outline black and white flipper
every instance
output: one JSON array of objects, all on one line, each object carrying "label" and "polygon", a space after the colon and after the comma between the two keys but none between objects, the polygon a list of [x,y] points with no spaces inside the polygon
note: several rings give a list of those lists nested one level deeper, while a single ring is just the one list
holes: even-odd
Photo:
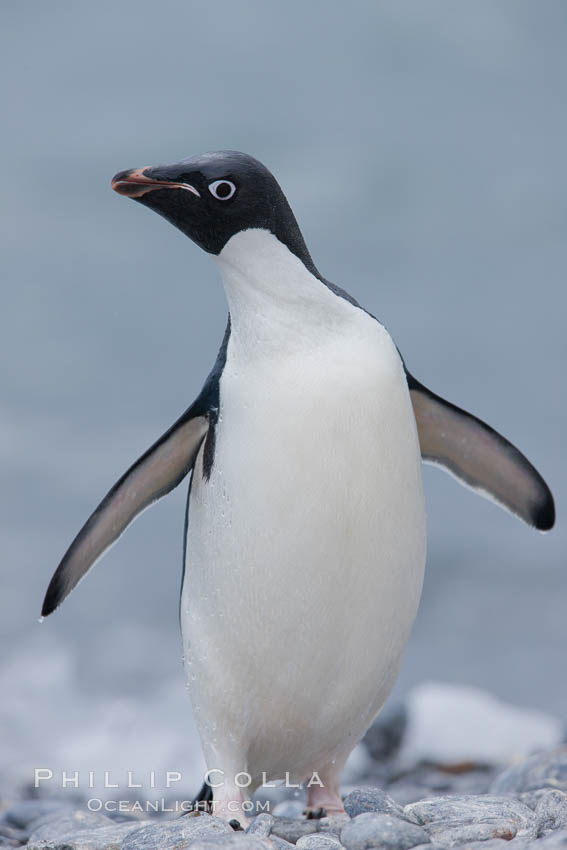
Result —
[{"label": "black and white flipper", "polygon": [[442,467],[480,494],[496,502],[540,531],[547,531],[553,527],[555,520],[555,509],[552,494],[540,474],[521,452],[505,438],[478,418],[436,395],[407,373],[408,384],[415,414],[423,460]]},{"label": "black and white flipper", "polygon": [[176,487],[191,470],[202,442],[207,432],[209,421],[206,413],[197,414],[193,404],[130,468],[111,489],[83,526],[71,544],[50,581],[43,604],[42,616],[47,616],[55,610],[94,564],[144,509]]}]

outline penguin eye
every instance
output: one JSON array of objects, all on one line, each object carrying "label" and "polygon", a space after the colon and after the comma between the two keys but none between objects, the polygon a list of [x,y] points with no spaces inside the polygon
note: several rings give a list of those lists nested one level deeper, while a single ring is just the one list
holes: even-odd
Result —
[{"label": "penguin eye", "polygon": [[222,179],[221,180],[217,180],[208,185],[209,190],[214,197],[219,200],[228,200],[233,197],[236,191],[236,186],[231,181]]}]

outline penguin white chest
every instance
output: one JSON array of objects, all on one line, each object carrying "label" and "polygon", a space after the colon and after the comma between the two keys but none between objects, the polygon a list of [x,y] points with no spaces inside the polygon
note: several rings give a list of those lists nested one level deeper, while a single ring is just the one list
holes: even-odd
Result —
[{"label": "penguin white chest", "polygon": [[418,605],[425,561],[425,532],[420,453],[411,404],[400,359],[384,327],[329,292],[331,309],[346,310],[346,321],[334,321],[299,344],[252,347],[236,334],[229,342],[226,363],[220,382],[220,403],[211,476],[203,475],[203,448],[194,470],[189,508],[185,580],[182,594],[181,615],[189,687],[209,766],[248,771],[258,783],[262,774],[279,779],[287,772],[299,779],[335,760],[345,759],[381,706],[393,684]]}]

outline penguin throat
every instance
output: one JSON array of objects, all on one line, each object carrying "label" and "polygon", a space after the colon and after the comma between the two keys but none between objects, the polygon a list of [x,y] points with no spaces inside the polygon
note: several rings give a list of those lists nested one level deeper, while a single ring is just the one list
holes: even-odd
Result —
[{"label": "penguin throat", "polygon": [[231,335],[247,345],[253,344],[281,348],[282,340],[295,347],[305,345],[308,340],[336,331],[337,325],[345,322],[354,308],[336,295],[306,268],[303,262],[269,231],[262,229],[249,229],[233,235],[216,258],[221,271],[231,318]]}]

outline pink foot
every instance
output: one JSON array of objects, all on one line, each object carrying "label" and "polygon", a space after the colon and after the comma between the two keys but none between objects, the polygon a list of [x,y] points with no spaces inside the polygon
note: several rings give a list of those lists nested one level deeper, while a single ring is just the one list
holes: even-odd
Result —
[{"label": "pink foot", "polygon": [[[339,779],[333,776],[332,778],[322,772],[319,775],[323,784],[314,784],[307,788],[307,807],[306,811],[307,817],[321,817],[341,814],[345,814],[345,810],[339,790]],[[324,810],[324,814],[320,813],[321,808]]]}]

